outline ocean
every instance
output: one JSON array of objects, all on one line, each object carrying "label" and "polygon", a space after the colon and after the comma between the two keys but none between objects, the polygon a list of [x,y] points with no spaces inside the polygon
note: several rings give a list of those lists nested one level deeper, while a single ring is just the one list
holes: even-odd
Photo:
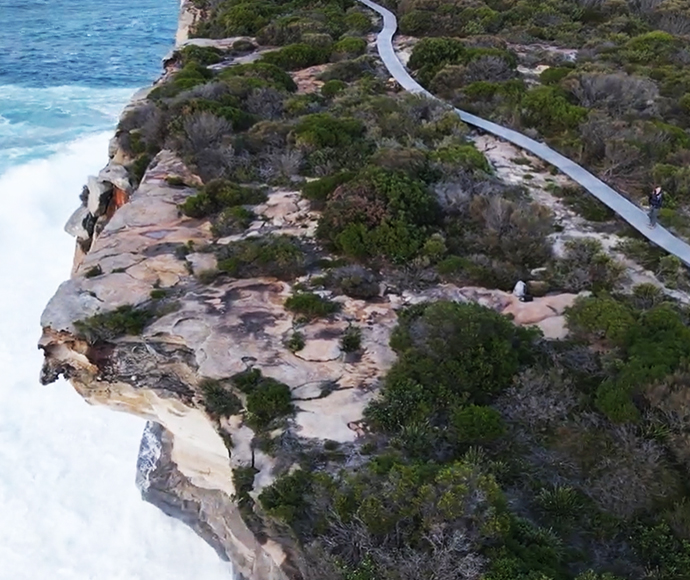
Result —
[{"label": "ocean", "polygon": [[0,580],[227,580],[232,572],[210,547],[184,525],[142,501],[135,485],[135,466],[144,420],[86,404],[64,380],[43,388],[38,381],[42,357],[35,345],[40,335],[39,314],[58,285],[69,275],[75,243],[62,229],[77,204],[82,185],[107,162],[107,147],[120,111],[135,90],[152,82],[161,71],[160,60],[172,47],[178,12],[177,0],[100,1],[96,0],[0,0]]}]

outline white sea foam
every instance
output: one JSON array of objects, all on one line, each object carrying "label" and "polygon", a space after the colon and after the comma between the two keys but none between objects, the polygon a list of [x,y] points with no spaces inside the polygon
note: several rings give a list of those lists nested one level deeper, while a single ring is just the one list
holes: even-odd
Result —
[{"label": "white sea foam", "polygon": [[228,565],[220,561],[214,551],[181,522],[165,517],[159,510],[143,502],[135,485],[135,465],[144,422],[134,417],[87,405],[64,381],[42,388],[37,381],[41,356],[35,345],[40,332],[38,321],[42,307],[70,270],[74,242],[62,231],[64,222],[75,207],[85,176],[102,167],[110,131],[74,141],[52,156],[6,170],[0,179],[0,580],[35,580],[41,578],[67,580],[226,580],[231,577]]}]

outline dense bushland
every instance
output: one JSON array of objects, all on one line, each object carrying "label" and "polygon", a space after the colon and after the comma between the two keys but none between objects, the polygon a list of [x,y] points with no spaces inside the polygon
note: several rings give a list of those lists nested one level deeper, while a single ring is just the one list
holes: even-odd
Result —
[{"label": "dense bushland", "polygon": [[[690,156],[690,53],[688,49],[690,11],[678,2],[621,2],[602,0],[591,2],[568,2],[564,1],[508,3],[456,1],[439,10],[433,0],[417,0],[396,2],[402,33],[428,37],[416,44],[409,62],[419,81],[439,96],[464,109],[542,137],[569,156],[596,172],[605,180],[637,202],[657,183],[666,189],[669,201],[661,221],[687,236],[687,160]],[[524,66],[547,65],[534,87],[516,69],[519,59]],[[534,42],[578,51],[574,61],[563,52],[528,48]],[[514,44],[523,52],[518,57]]]},{"label": "dense bushland", "polygon": [[[440,302],[415,306],[404,313],[390,343],[400,356],[386,377],[381,396],[368,407],[366,416],[371,429],[369,459],[360,469],[344,471],[315,470],[308,463],[263,490],[259,498],[262,511],[289,529],[303,545],[308,563],[305,578],[429,579],[454,578],[573,580],[640,578],[680,579],[690,573],[687,560],[690,537],[682,480],[689,452],[682,434],[685,412],[684,377],[688,340],[684,309],[650,298],[650,289],[640,287],[632,297],[601,294],[579,301],[568,315],[577,340],[558,344],[541,341],[538,333],[517,328],[499,314],[477,305]],[[610,348],[605,356],[578,341],[604,339]],[[653,566],[655,576],[644,575]]]}]

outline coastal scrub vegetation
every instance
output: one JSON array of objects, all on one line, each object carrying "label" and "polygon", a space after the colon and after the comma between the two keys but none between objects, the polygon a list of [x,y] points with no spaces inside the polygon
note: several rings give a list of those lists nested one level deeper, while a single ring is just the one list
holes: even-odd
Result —
[{"label": "coastal scrub vegetation", "polygon": [[690,154],[690,65],[688,43],[690,32],[690,12],[681,2],[619,2],[615,0],[576,1],[554,0],[546,3],[535,0],[513,3],[454,1],[442,12],[434,0],[391,1],[397,11],[401,33],[423,38],[415,45],[408,64],[420,82],[434,93],[461,108],[546,140],[549,144],[592,171],[635,202],[644,197],[654,184],[661,185],[667,193],[667,211],[661,222],[688,236],[688,179],[687,164]]},{"label": "coastal scrub vegetation", "polygon": [[[203,15],[194,34],[215,39],[249,35],[235,51],[262,51],[254,61],[233,65],[231,52],[184,49],[171,75],[121,121],[117,138],[138,172],[163,148],[176,152],[205,185],[179,206],[183,215],[211,221],[217,238],[240,233],[253,218],[252,208],[266,199],[260,184],[296,187],[320,214],[316,241],[334,257],[327,262],[303,240],[271,234],[211,245],[220,272],[235,277],[307,278],[286,301],[285,307],[306,322],[338,312],[339,304],[323,297],[320,289],[362,300],[377,300],[390,284],[404,289],[443,281],[509,290],[536,268],[545,268],[542,282],[551,290],[592,292],[566,312],[572,335],[555,343],[480,305],[439,301],[402,310],[390,346],[397,357],[365,413],[367,435],[346,465],[310,461],[303,452],[253,503],[254,468],[241,468],[234,473],[242,516],[278,530],[303,549],[297,567],[305,580],[679,580],[690,578],[688,399],[689,311],[646,284],[621,293],[622,267],[591,238],[568,242],[561,257],[554,257],[549,237],[556,229],[550,210],[531,202],[523,189],[498,181],[484,155],[467,139],[468,129],[447,106],[393,90],[363,38],[373,27],[372,15],[350,0],[249,3],[235,0],[195,0]],[[635,198],[655,180],[670,193],[665,218],[681,223],[688,173],[690,112],[687,44],[682,42],[690,16],[680,3],[551,0],[514,2],[389,0],[404,33],[419,36],[408,65],[429,89],[457,105],[542,137]],[[253,368],[222,382],[203,383],[201,390],[208,413],[220,417],[240,411],[264,437],[294,412],[289,387]],[[150,320],[145,309],[126,308],[114,316],[84,321],[83,333],[93,340],[140,332]],[[611,214],[568,190],[555,193],[594,221],[606,221]],[[339,338],[346,353],[361,350],[361,330],[353,325]],[[321,88],[298,90],[298,70],[314,66]],[[647,255],[667,280],[681,279],[679,264]],[[292,352],[305,348],[304,336],[297,331],[286,339]],[[527,83],[517,67],[549,66]],[[558,51],[517,50],[536,42],[557,45]]]},{"label": "coastal scrub vegetation", "polygon": [[[404,311],[390,342],[398,357],[385,379],[381,395],[368,406],[365,416],[372,433],[366,463],[354,470],[316,470],[305,462],[302,469],[284,474],[258,496],[264,514],[287,528],[302,545],[308,563],[303,573],[308,580],[363,578],[380,580],[434,578],[513,580],[618,580],[647,577],[645,570],[655,569],[655,578],[678,580],[687,576],[690,534],[683,482],[688,463],[684,431],[688,346],[687,310],[657,297],[652,302],[635,299],[651,295],[648,288],[639,288],[632,296],[600,293],[577,301],[567,314],[575,337],[562,343],[545,342],[536,331],[519,328],[498,313],[473,303],[436,302],[413,306]],[[604,348],[589,349],[586,342],[603,342]]]},{"label": "coastal scrub vegetation", "polygon": [[180,306],[175,301],[163,300],[164,296],[152,297],[152,301],[139,305],[123,305],[113,310],[99,313],[87,318],[75,321],[74,325],[77,336],[84,339],[92,345],[113,340],[125,336],[140,336],[148,324],[164,315],[175,311]]}]

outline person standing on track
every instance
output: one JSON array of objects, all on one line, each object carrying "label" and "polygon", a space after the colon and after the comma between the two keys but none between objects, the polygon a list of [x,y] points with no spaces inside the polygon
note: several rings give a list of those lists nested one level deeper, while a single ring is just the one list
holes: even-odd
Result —
[{"label": "person standing on track", "polygon": [[655,228],[657,224],[657,220],[659,212],[663,204],[663,192],[661,187],[657,187],[649,194],[648,201],[649,208],[648,212],[649,222],[648,227]]}]

